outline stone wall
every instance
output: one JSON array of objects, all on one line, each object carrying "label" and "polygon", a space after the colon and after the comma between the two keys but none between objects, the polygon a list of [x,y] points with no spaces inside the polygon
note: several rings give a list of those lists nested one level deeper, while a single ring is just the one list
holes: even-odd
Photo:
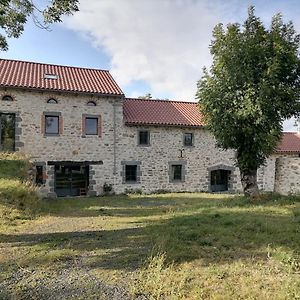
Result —
[{"label": "stone wall", "polygon": [[[137,126],[122,126],[118,128],[117,154],[118,160],[121,163],[117,164],[117,179],[115,185],[115,192],[121,193],[127,190],[141,190],[148,193],[160,190],[175,191],[210,191],[210,171],[212,167],[219,168],[228,167],[232,167],[230,191],[237,191],[242,190],[239,178],[239,170],[234,167],[234,151],[223,151],[215,147],[215,141],[211,134],[203,129],[171,127]],[[122,181],[122,162],[138,161],[140,165],[139,183],[129,184]],[[181,182],[171,182],[169,174],[171,161],[184,165],[184,180]],[[138,131],[147,129],[150,133],[150,146],[138,146]],[[183,133],[194,133],[194,146],[188,147],[184,147],[183,142]]]},{"label": "stone wall", "polygon": [[[241,191],[240,174],[234,163],[235,152],[231,151],[223,151],[215,146],[215,140],[209,132],[203,129],[160,126],[128,126],[124,125],[122,102],[121,98],[103,97],[96,97],[63,93],[34,92],[17,90],[1,90],[0,96],[8,94],[15,98],[13,102],[0,101],[0,112],[16,112],[17,120],[16,128],[17,140],[17,150],[28,154],[37,164],[45,166],[45,182],[40,191],[54,197],[54,166],[48,163],[55,161],[69,161],[82,162],[89,161],[102,162],[89,165],[89,178],[90,188],[87,194],[96,195],[103,193],[103,183],[112,184],[114,192],[121,193],[131,190],[140,190],[146,193],[162,190],[173,191],[210,191],[210,171],[218,169],[222,169],[231,171],[229,182],[229,192]],[[45,112],[53,112],[60,113],[62,120],[62,130],[60,136],[45,136],[43,130],[42,119]],[[274,191],[275,157],[268,159],[266,165],[259,170],[258,175],[259,187],[263,190]],[[82,119],[84,115],[90,115],[101,116],[101,136],[84,136],[82,129]],[[138,183],[130,184],[124,181],[124,164],[138,164]],[[183,165],[184,175],[182,182],[175,182],[170,179],[170,166],[174,163]],[[138,146],[138,134],[139,130],[150,130],[150,146]],[[183,145],[183,133],[194,133],[194,145],[189,147]],[[46,103],[49,98],[57,99],[57,104]],[[96,101],[97,106],[87,106],[87,101]]]},{"label": "stone wall", "polygon": [[[101,190],[105,181],[114,181],[113,171],[115,167],[116,161],[114,149],[114,104],[118,109],[119,115],[122,107],[121,98],[88,96],[79,94],[36,92],[9,89],[0,91],[0,99],[5,95],[11,95],[15,101],[0,101],[0,111],[5,113],[15,113],[17,122],[16,127],[16,150],[23,152],[30,156],[32,160],[37,162],[62,161],[103,161],[102,165],[91,166],[91,174],[96,174],[92,180],[96,180],[92,186],[98,194],[102,192]],[[42,119],[45,112],[54,112],[61,113],[62,121],[62,133],[58,136],[46,136],[43,131]],[[101,136],[84,136],[82,130],[82,120],[84,114],[89,115],[101,116]],[[45,169],[46,183],[40,190],[47,191],[49,195],[53,195],[54,167],[46,164]],[[87,106],[87,102],[93,100],[98,106]],[[57,104],[47,102],[48,98],[53,98],[57,100]]]},{"label": "stone wall", "polygon": [[268,158],[263,166],[258,169],[257,177],[258,185],[259,189],[265,191],[269,192],[273,192],[274,191],[275,179],[275,169],[276,157],[277,156],[273,155]]},{"label": "stone wall", "polygon": [[276,161],[276,173],[275,188],[275,192],[286,195],[289,194],[300,194],[300,157],[292,156],[289,157],[285,156],[277,156]]}]

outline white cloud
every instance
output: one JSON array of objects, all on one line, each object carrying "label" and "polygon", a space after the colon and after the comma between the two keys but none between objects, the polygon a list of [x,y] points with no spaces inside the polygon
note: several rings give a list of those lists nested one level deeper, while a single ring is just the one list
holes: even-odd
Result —
[{"label": "white cloud", "polygon": [[220,20],[221,10],[224,6],[214,6],[208,1],[180,0],[130,0],[126,1],[122,0],[105,1],[93,0],[83,1],[79,12],[67,20],[67,27],[89,36],[94,46],[104,49],[111,58],[111,72],[119,84],[123,87],[135,80],[144,80],[150,85],[152,94],[159,97],[167,92],[177,99],[193,100],[196,89],[196,82],[200,79],[203,66],[209,66],[211,61],[208,47],[210,42],[212,29]]},{"label": "white cloud", "polygon": [[283,126],[283,130],[289,132],[293,132],[297,131],[297,123],[295,119],[296,118],[291,118],[291,119],[284,121]]},{"label": "white cloud", "polygon": [[[155,97],[165,98],[166,94],[177,100],[194,100],[197,82],[201,76],[203,66],[210,66],[211,62],[209,47],[213,27],[220,22],[226,23],[231,22],[243,22],[247,15],[247,7],[254,2],[256,6],[256,14],[269,26],[272,15],[278,12],[282,12],[286,20],[294,19],[296,29],[300,28],[296,11],[291,8],[290,4],[286,3],[270,1],[264,2],[246,0],[242,2],[238,0],[127,0],[86,0],[81,2],[80,11],[66,20],[67,26],[87,38],[95,47],[103,49],[111,59],[111,67],[110,71],[122,88],[128,87],[134,81],[145,81],[151,89],[141,93],[139,88],[131,91],[129,96],[137,96],[150,92]],[[294,120],[284,121],[284,129],[295,131]]]}]

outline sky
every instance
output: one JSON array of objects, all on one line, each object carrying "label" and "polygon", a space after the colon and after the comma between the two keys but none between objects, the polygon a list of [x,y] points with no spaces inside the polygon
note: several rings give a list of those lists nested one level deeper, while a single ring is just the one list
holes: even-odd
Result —
[{"label": "sky", "polygon": [[[276,13],[282,13],[285,21],[292,20],[297,31],[300,32],[300,0],[258,0],[254,1],[242,0],[94,0],[80,0],[80,11],[72,16],[64,18],[62,23],[51,26],[49,31],[37,28],[31,20],[26,24],[24,34],[18,39],[9,39],[9,51],[0,53],[0,58],[6,58],[74,66],[108,69],[121,87],[127,97],[136,97],[151,93],[153,98],[195,101],[197,82],[201,77],[203,66],[209,67],[211,63],[209,48],[212,37],[212,31],[215,25],[219,23],[227,24],[235,22],[242,23],[247,16],[247,8],[251,5],[255,5],[256,13],[268,27],[272,17]],[[290,120],[284,123],[285,131],[295,131],[294,120]],[[47,0],[36,0],[35,3],[42,8]]]}]

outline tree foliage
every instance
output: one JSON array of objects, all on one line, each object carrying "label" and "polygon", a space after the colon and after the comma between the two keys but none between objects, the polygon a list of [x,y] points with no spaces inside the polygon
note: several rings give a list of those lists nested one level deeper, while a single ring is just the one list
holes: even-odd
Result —
[{"label": "tree foliage", "polygon": [[61,17],[64,15],[68,15],[72,14],[78,10],[78,6],[79,0],[55,0],[49,1],[49,4],[43,9],[38,8],[34,1],[28,0],[0,0],[0,27],[2,30],[3,34],[0,33],[0,50],[4,51],[8,50],[7,38],[18,38],[23,33],[25,25],[29,17],[32,17],[36,25],[42,28],[48,28],[49,24],[57,22],[61,22]]},{"label": "tree foliage", "polygon": [[149,99],[147,100],[152,99],[152,97],[151,93],[147,93],[143,96],[140,96],[137,98],[142,99]]},{"label": "tree foliage", "polygon": [[213,58],[213,63],[209,71],[205,69],[204,74],[198,84],[197,98],[200,108],[206,119],[208,127],[214,135],[218,145],[224,149],[235,149],[237,154],[237,163],[242,175],[256,175],[257,168],[261,166],[269,155],[273,153],[281,137],[283,120],[299,114],[300,110],[299,98],[300,92],[300,62],[298,53],[300,37],[295,31],[292,22],[284,23],[280,14],[274,15],[270,28],[266,29],[262,22],[254,13],[254,7],[249,7],[247,20],[242,24],[229,24],[225,29],[221,23],[215,27],[213,33],[213,39],[210,50]]}]

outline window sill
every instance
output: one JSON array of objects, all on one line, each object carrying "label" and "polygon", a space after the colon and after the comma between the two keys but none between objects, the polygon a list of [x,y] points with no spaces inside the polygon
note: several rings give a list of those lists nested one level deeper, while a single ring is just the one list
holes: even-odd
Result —
[{"label": "window sill", "polygon": [[44,137],[59,137],[60,135],[61,134],[56,134],[46,133],[45,132]]},{"label": "window sill", "polygon": [[101,138],[101,136],[97,135],[83,135],[80,137],[85,138]]},{"label": "window sill", "polygon": [[152,145],[150,144],[139,144],[136,146],[141,147],[143,148],[144,147],[149,147]]},{"label": "window sill", "polygon": [[138,181],[127,181],[123,182],[123,184],[140,184],[140,182]]},{"label": "window sill", "polygon": [[170,180],[169,183],[183,183],[186,181],[182,180]]}]

